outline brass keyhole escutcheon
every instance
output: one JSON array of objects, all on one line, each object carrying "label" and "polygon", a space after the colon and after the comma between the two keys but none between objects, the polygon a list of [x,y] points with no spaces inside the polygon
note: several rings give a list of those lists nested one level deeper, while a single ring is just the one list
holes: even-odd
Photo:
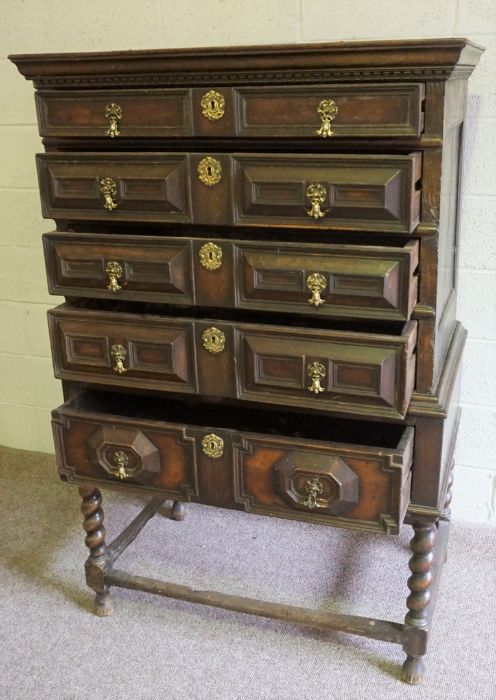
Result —
[{"label": "brass keyhole escutcheon", "polygon": [[215,121],[223,117],[225,106],[225,99],[222,94],[213,90],[211,90],[204,94],[201,100],[202,115],[211,121]]},{"label": "brass keyhole escutcheon", "polygon": [[322,185],[317,183],[312,183],[307,187],[306,196],[310,199],[311,207],[307,212],[308,216],[316,220],[324,217],[327,212],[321,211],[321,206],[324,202],[327,194],[326,188]]},{"label": "brass keyhole escutcheon", "polygon": [[121,344],[111,345],[111,355],[115,362],[113,369],[116,373],[121,374],[125,373],[128,371],[126,367],[124,367],[124,362],[127,355],[127,351]]},{"label": "brass keyhole escutcheon", "polygon": [[108,282],[107,289],[113,292],[116,292],[122,288],[118,283],[118,280],[122,277],[123,273],[123,269],[121,265],[116,261],[108,261],[106,267],[106,273],[108,277]]},{"label": "brass keyhole escutcheon", "polygon": [[107,130],[106,130],[105,134],[111,138],[113,138],[121,134],[118,128],[118,123],[122,118],[123,114],[122,107],[115,103],[111,103],[106,106],[105,111],[105,116],[109,121],[109,125]]},{"label": "brass keyhole escutcheon", "polygon": [[325,300],[321,298],[320,294],[325,288],[327,283],[325,276],[319,273],[313,273],[308,276],[306,281],[308,289],[311,291],[312,295],[308,300],[308,303],[318,308],[321,305],[325,303]]},{"label": "brass keyhole escutcheon", "polygon": [[208,270],[212,271],[220,268],[222,264],[222,250],[219,246],[212,242],[208,242],[201,247],[199,251],[199,256],[201,265]]},{"label": "brass keyhole escutcheon", "polygon": [[219,436],[212,433],[204,436],[201,443],[204,454],[211,458],[218,458],[223,455],[224,443],[223,439]]},{"label": "brass keyhole escutcheon", "polygon": [[331,121],[334,120],[338,112],[338,108],[335,102],[330,99],[324,99],[318,104],[317,111],[321,119],[321,124],[320,128],[316,130],[315,134],[326,138],[334,134],[331,127]]},{"label": "brass keyhole escutcheon", "polygon": [[225,346],[225,335],[222,331],[215,327],[211,327],[203,331],[202,336],[202,343],[204,348],[209,352],[213,354],[219,353],[223,351]]},{"label": "brass keyhole escutcheon", "polygon": [[323,491],[323,485],[319,479],[315,477],[316,478],[308,479],[305,483],[305,492],[307,495],[307,497],[303,504],[310,509],[320,508],[321,506],[318,501],[318,497]]},{"label": "brass keyhole escutcheon", "polygon": [[115,181],[111,178],[104,178],[100,180],[100,191],[103,196],[104,200],[103,206],[106,210],[111,211],[117,208],[117,203],[113,199],[117,194],[117,185]]},{"label": "brass keyhole escutcheon", "polygon": [[326,370],[323,364],[319,362],[311,362],[307,368],[308,374],[311,380],[311,385],[306,388],[312,393],[317,394],[324,392],[325,388],[321,386],[320,381],[322,379],[326,376]]},{"label": "brass keyhole escutcheon", "polygon": [[119,450],[114,453],[113,458],[113,464],[114,468],[113,472],[114,476],[116,476],[120,479],[126,479],[131,475],[125,470],[129,464],[129,459],[125,452]]},{"label": "brass keyhole escutcheon", "polygon": [[221,179],[221,174],[222,170],[220,162],[211,156],[207,156],[200,161],[197,168],[200,180],[207,186],[212,186],[218,183]]}]

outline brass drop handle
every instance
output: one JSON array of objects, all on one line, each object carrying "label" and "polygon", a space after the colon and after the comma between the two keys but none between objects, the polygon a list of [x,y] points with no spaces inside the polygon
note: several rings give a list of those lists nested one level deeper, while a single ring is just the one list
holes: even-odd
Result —
[{"label": "brass drop handle", "polygon": [[319,295],[327,285],[325,276],[319,273],[311,273],[307,278],[306,283],[308,288],[311,292],[312,296],[308,299],[308,303],[318,308],[321,305],[325,303],[325,300]]},{"label": "brass drop handle", "polygon": [[323,491],[323,485],[318,478],[308,479],[305,483],[305,493],[307,494],[307,498],[302,504],[311,509],[322,507],[318,501],[318,497]]},{"label": "brass drop handle", "polygon": [[331,121],[337,116],[338,108],[335,102],[330,99],[324,99],[318,104],[317,111],[321,119],[321,126],[315,131],[316,135],[326,138],[334,134],[331,128]]},{"label": "brass drop handle", "polygon": [[106,273],[108,277],[108,282],[107,289],[113,292],[116,292],[122,288],[118,283],[118,280],[122,277],[123,273],[123,269],[121,265],[116,261],[108,261],[106,267]]},{"label": "brass drop handle", "polygon": [[113,453],[113,468],[114,466],[113,474],[120,479],[127,479],[130,475],[126,470],[126,468],[129,464],[129,459],[125,452],[119,450]]},{"label": "brass drop handle", "polygon": [[115,181],[111,178],[104,178],[100,180],[100,191],[103,196],[104,200],[103,206],[106,210],[111,211],[117,208],[117,203],[112,200],[117,194],[117,185]]},{"label": "brass drop handle", "polygon": [[122,107],[115,103],[111,103],[105,106],[105,117],[109,120],[109,124],[108,128],[105,133],[105,134],[111,138],[113,138],[120,135],[120,131],[118,129],[118,123],[122,118],[123,114]]},{"label": "brass drop handle", "polygon": [[308,374],[311,380],[311,385],[306,388],[312,393],[317,394],[324,392],[325,388],[321,386],[320,381],[322,379],[326,376],[326,370],[323,364],[319,362],[311,362],[307,368]]},{"label": "brass drop handle", "polygon": [[116,344],[111,346],[111,355],[115,362],[115,366],[113,368],[114,371],[119,374],[122,374],[128,371],[124,366],[124,360],[126,359],[127,353],[126,349],[120,344]]},{"label": "brass drop handle", "polygon": [[320,184],[312,183],[307,188],[306,195],[310,200],[311,208],[307,211],[307,215],[312,218],[317,220],[324,217],[327,212],[321,211],[321,204],[323,204],[326,198],[327,192],[325,187]]}]

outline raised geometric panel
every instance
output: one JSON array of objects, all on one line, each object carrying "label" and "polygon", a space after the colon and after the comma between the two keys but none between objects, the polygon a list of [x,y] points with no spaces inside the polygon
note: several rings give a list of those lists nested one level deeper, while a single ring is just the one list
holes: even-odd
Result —
[{"label": "raised geometric panel", "polygon": [[359,479],[352,469],[338,456],[320,454],[311,452],[291,451],[273,465],[279,492],[293,508],[309,512],[320,512],[334,515],[343,514],[359,502]]},{"label": "raised geometric panel", "polygon": [[160,455],[158,449],[141,431],[125,428],[102,426],[92,435],[87,444],[91,460],[102,467],[111,477],[123,480],[134,480],[145,483],[161,471]]},{"label": "raised geometric panel", "polygon": [[[115,221],[189,222],[191,218],[189,201],[188,154],[153,154],[145,155],[137,153],[104,154],[72,153],[46,153],[37,155],[37,162],[44,216],[51,218]],[[100,187],[102,178],[112,178],[117,192],[113,195],[116,206],[109,211],[103,206],[104,202]]]},{"label": "raised geometric panel", "polygon": [[44,136],[77,137],[100,137],[106,141],[110,140],[107,133],[109,122],[105,114],[106,106],[110,103],[118,103],[122,110],[122,118],[119,122],[119,140],[135,137],[187,136],[192,134],[190,98],[190,90],[184,89],[155,90],[151,89],[145,91],[121,90],[116,93],[108,90],[100,91],[45,91],[36,93],[36,99],[40,125],[40,133]]},{"label": "raised geometric panel", "polygon": [[[280,154],[276,156],[247,154],[233,156],[235,208],[235,224],[291,225],[297,221],[299,226],[323,229],[345,229],[404,233],[412,231],[419,219],[419,198],[414,186],[419,175],[420,153],[404,156],[364,155],[297,155]],[[322,214],[317,221],[310,213],[308,187],[315,183],[324,190],[320,206]]]}]

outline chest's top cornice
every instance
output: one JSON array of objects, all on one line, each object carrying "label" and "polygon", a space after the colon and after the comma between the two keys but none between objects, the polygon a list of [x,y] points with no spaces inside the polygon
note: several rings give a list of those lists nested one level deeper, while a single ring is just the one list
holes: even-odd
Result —
[{"label": "chest's top cornice", "polygon": [[334,82],[388,80],[446,80],[452,77],[468,77],[480,58],[482,48],[463,38],[296,44],[179,49],[75,53],[18,54],[9,56],[23,75],[41,88],[108,87],[156,86],[231,85]]}]

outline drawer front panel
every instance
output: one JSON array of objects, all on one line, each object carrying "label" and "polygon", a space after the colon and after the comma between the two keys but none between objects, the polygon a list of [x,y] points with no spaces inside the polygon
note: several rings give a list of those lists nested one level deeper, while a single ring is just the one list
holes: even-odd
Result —
[{"label": "drawer front panel", "polygon": [[43,215],[48,218],[114,221],[187,222],[191,221],[188,185],[188,157],[181,154],[152,154],[146,155],[124,154],[45,154],[37,156],[37,161],[43,210]]},{"label": "drawer front panel", "polygon": [[286,329],[268,330],[243,328],[238,331],[239,395],[243,399],[312,408],[388,416],[404,417],[411,397],[415,364],[413,355],[416,333],[415,325],[411,322],[403,338],[341,332],[319,332],[312,330],[290,332]]},{"label": "drawer front panel", "polygon": [[235,224],[243,225],[266,224],[335,230],[365,230],[404,233],[410,233],[418,223],[420,200],[416,185],[420,175],[420,153],[404,156],[354,155],[314,156],[302,155],[269,155],[235,154],[234,161]]},{"label": "drawer front panel", "polygon": [[53,428],[60,473],[70,482],[107,481],[123,484],[145,485],[167,491],[173,497],[188,500],[198,498],[197,470],[194,438],[186,434],[185,427],[172,424],[161,425],[159,429],[154,429],[143,422],[114,420],[103,414],[79,417],[66,416],[62,408],[53,423]]},{"label": "drawer front panel", "polygon": [[132,315],[107,313],[89,314],[75,311],[67,314],[48,313],[55,371],[58,377],[126,387],[153,388],[159,390],[169,390],[184,393],[196,393],[197,388],[194,338],[191,325],[183,320],[168,319],[166,323]]},{"label": "drawer front panel", "polygon": [[[40,90],[36,94],[39,129],[42,136],[64,138],[102,138],[117,146],[120,140],[130,138],[150,139],[198,136],[206,137],[275,138],[308,138],[317,141],[327,138],[419,137],[423,128],[422,102],[424,95],[424,84],[343,84],[310,86],[226,87],[188,89],[184,88],[135,90]],[[331,111],[325,116],[326,104]]]},{"label": "drawer front panel", "polygon": [[420,153],[402,156],[360,155],[216,154],[151,153],[147,155],[127,154],[105,154],[50,153],[37,156],[44,217],[57,219],[191,223],[196,224],[310,228],[326,230],[373,231],[385,233],[410,233],[419,222],[420,192],[415,188],[420,176]]},{"label": "drawer front panel", "polygon": [[415,357],[416,323],[408,322],[399,336],[232,323],[223,321],[182,319],[121,313],[95,312],[62,307],[49,312],[55,372],[59,378],[163,391],[167,390],[328,411],[398,419],[404,417],[413,391]]},{"label": "drawer front panel", "polygon": [[235,265],[236,306],[245,309],[263,309],[319,316],[391,319],[406,320],[410,317],[417,298],[417,278],[414,274],[418,264],[418,242],[411,241],[403,247],[392,248],[368,246],[331,245],[320,247],[242,242],[234,243]]},{"label": "drawer front panel", "polygon": [[[370,85],[349,85],[275,87],[245,87],[235,89],[235,108],[238,128],[237,135],[245,137],[329,138],[350,137],[382,137],[419,136],[423,127],[423,117],[421,106],[424,90],[422,84]],[[331,116],[329,130],[323,129],[322,101],[330,101]]]},{"label": "drawer front panel", "polygon": [[[262,514],[361,529],[396,532],[403,519],[408,501],[413,444],[413,428],[404,428],[398,443],[392,447],[361,445],[357,428],[357,443],[346,444],[239,431],[231,429],[129,417],[62,407],[53,412],[53,423],[59,471],[63,479],[77,483],[92,481],[124,489],[145,488],[165,492],[168,496]],[[215,479],[203,481],[203,471],[215,470]]]},{"label": "drawer front panel", "polygon": [[99,137],[114,141],[116,146],[121,138],[185,137],[193,134],[190,89],[146,90],[90,91],[44,91],[36,93],[36,100],[40,132],[42,136],[55,137]]},{"label": "drawer front panel", "polygon": [[190,241],[178,238],[159,240],[153,237],[121,236],[114,242],[110,236],[67,234],[49,234],[44,236],[45,255],[50,293],[71,296],[86,296],[96,298],[121,298],[139,301],[194,304],[194,285]]},{"label": "drawer front panel", "polygon": [[288,243],[265,243],[216,239],[194,239],[190,241],[179,237],[121,236],[115,242],[107,235],[53,233],[43,235],[50,293],[60,295],[131,300],[296,313],[311,316],[345,317],[408,320],[417,298],[418,241],[409,241],[403,246],[303,245]]}]

